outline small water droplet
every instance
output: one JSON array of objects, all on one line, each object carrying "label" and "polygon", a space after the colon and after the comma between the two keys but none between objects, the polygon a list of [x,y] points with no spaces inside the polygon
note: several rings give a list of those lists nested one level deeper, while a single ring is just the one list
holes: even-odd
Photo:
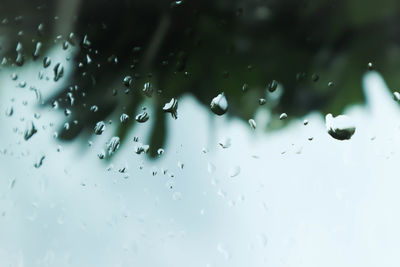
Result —
[{"label": "small water droplet", "polygon": [[396,91],[396,92],[393,93],[394,100],[399,101],[400,101],[400,93]]},{"label": "small water droplet", "polygon": [[306,118],[303,122],[304,125],[308,125],[309,122]]},{"label": "small water droplet", "polygon": [[259,101],[259,105],[263,105],[266,104],[266,99],[262,98],[260,98]]},{"label": "small water droplet", "polygon": [[36,132],[37,134],[37,129],[35,127],[34,123],[32,121],[28,121],[27,124],[24,134],[24,140],[26,140],[26,141],[30,139]]},{"label": "small water droplet", "polygon": [[176,119],[177,119],[177,112],[178,104],[178,100],[174,98],[173,97],[170,101],[163,106],[163,111],[166,112],[170,113],[173,118]]},{"label": "small water droplet", "polygon": [[8,118],[9,117],[13,115],[14,111],[12,106],[10,106],[6,109],[5,114]]},{"label": "small water droplet", "polygon": [[255,123],[254,119],[250,119],[248,120],[249,124],[254,131],[256,128],[256,121]]},{"label": "small water droplet", "polygon": [[102,121],[98,121],[100,122],[97,122],[94,128],[94,133],[97,135],[101,135],[104,131],[106,128],[106,126],[104,122]]},{"label": "small water droplet", "polygon": [[229,172],[229,176],[233,178],[234,177],[238,176],[239,175],[241,170],[239,166],[235,166],[231,168]]},{"label": "small water droplet", "polygon": [[45,155],[42,155],[37,162],[34,163],[34,167],[36,168],[40,168],[42,165],[45,158]]},{"label": "small water droplet", "polygon": [[135,117],[135,120],[140,123],[142,123],[146,122],[149,118],[149,116],[147,112],[143,112],[139,114]]},{"label": "small water droplet", "polygon": [[107,150],[109,155],[111,155],[116,152],[117,148],[118,149],[120,145],[120,138],[116,136],[115,136],[111,138],[107,145]]},{"label": "small water droplet", "polygon": [[289,116],[285,113],[282,113],[279,118],[281,120],[283,120],[287,118]]},{"label": "small water droplet", "polygon": [[61,77],[63,77],[64,72],[64,68],[62,64],[61,63],[57,63],[54,68],[53,70],[54,72],[54,81],[58,81]]},{"label": "small water droplet", "polygon": [[125,78],[124,76],[123,82],[126,87],[130,87],[132,83],[133,80],[131,76],[126,76]]},{"label": "small water droplet", "polygon": [[35,48],[34,52],[33,53],[33,58],[36,59],[39,57],[41,51],[42,45],[42,43],[41,42],[37,42]]},{"label": "small water droplet", "polygon": [[93,112],[97,112],[98,111],[98,107],[96,105],[92,105],[94,106],[91,106],[90,111]]},{"label": "small water droplet", "polygon": [[143,92],[147,97],[151,97],[153,93],[153,88],[151,83],[150,82],[146,82],[144,85]]},{"label": "small water droplet", "polygon": [[272,80],[268,85],[268,90],[271,92],[273,92],[277,89],[278,83],[276,80]]},{"label": "small water droplet", "polygon": [[43,67],[45,68],[49,67],[51,63],[51,59],[50,58],[46,56],[45,58],[44,56],[43,63]]},{"label": "small water droplet", "polygon": [[164,149],[160,148],[157,150],[157,153],[160,157],[163,153],[164,155]]},{"label": "small water droplet", "polygon": [[125,123],[129,120],[129,116],[127,114],[123,113],[122,115],[121,113],[120,120],[121,123]]}]

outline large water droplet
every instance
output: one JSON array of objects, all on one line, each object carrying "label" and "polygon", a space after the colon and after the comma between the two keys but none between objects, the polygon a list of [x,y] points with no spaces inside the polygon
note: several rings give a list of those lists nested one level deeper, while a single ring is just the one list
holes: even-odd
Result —
[{"label": "large water droplet", "polygon": [[351,119],[351,118],[345,115],[340,115],[336,117],[333,117],[332,114],[327,114],[325,120],[326,118],[326,128],[329,134],[334,138],[340,140],[347,140],[351,138],[355,132],[356,128],[354,123]]},{"label": "large water droplet", "polygon": [[121,123],[126,123],[129,119],[129,115],[128,115],[124,113],[122,115],[121,113],[120,120]]},{"label": "large water droplet", "polygon": [[50,58],[46,56],[45,58],[44,56],[43,63],[43,67],[46,68],[49,66],[50,66],[51,62],[51,59]]},{"label": "large water droplet", "polygon": [[228,103],[224,93],[222,93],[213,98],[210,104],[211,109],[215,114],[220,116],[221,115],[225,114],[228,108]]},{"label": "large water droplet", "polygon": [[256,123],[254,119],[250,119],[248,120],[249,124],[254,131],[256,128]]}]

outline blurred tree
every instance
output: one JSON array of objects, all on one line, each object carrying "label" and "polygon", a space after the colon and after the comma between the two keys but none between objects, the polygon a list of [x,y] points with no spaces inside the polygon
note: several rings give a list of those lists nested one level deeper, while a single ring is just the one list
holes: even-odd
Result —
[{"label": "blurred tree", "polygon": [[[172,98],[180,98],[183,94],[190,93],[202,104],[209,105],[212,98],[222,91],[226,94],[229,104],[228,116],[236,116],[246,120],[252,117],[259,107],[258,102],[259,97],[268,99],[263,107],[270,109],[277,118],[282,111],[288,113],[290,118],[304,115],[313,110],[338,114],[349,104],[363,102],[360,79],[363,73],[369,68],[377,68],[385,77],[391,86],[399,84],[400,36],[397,25],[400,19],[400,2],[393,0],[374,1],[370,0],[193,0],[171,1],[147,0],[55,0],[3,0],[0,4],[0,14],[1,54],[4,67],[15,65],[17,43],[21,42],[25,59],[30,61],[37,41],[42,42],[44,52],[55,45],[78,45],[79,50],[73,60],[73,72],[64,91],[48,99],[47,104],[58,98],[61,107],[69,107],[73,114],[68,118],[79,122],[68,130],[61,130],[60,138],[71,141],[83,131],[91,133],[96,122],[105,119],[114,112],[134,115],[148,94],[142,91],[144,84],[149,81],[154,91],[150,99],[155,109],[153,130],[149,139],[152,156],[164,143],[166,134],[165,121],[171,117],[162,111],[162,106]],[[120,125],[117,134],[123,141],[128,129],[137,123],[132,119]],[[281,86],[280,92],[268,93],[266,87],[273,80],[277,80]],[[76,103],[71,108],[67,95],[72,90]],[[270,128],[281,127],[285,122],[273,119]],[[132,85],[124,86],[123,79],[128,75],[132,77]],[[97,105],[100,109],[97,113],[90,112],[91,105]],[[37,30],[40,23],[43,27]],[[274,94],[281,97],[270,97]]]}]

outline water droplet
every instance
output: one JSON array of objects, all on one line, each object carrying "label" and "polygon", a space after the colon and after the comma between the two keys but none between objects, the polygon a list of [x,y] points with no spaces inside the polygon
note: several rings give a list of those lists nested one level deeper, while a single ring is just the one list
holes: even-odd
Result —
[{"label": "water droplet", "polygon": [[129,120],[129,116],[127,114],[123,113],[122,115],[121,113],[120,120],[121,123],[125,123]]},{"label": "water droplet", "polygon": [[9,117],[13,115],[14,111],[12,106],[10,106],[6,109],[5,114],[8,118]]},{"label": "water droplet", "polygon": [[331,82],[328,82],[328,86],[330,87],[334,86],[334,82],[333,81],[329,81]]},{"label": "water droplet", "polygon": [[61,63],[57,63],[54,68],[53,70],[54,72],[54,81],[58,81],[63,75],[64,73],[64,69],[62,64]]},{"label": "water droplet", "polygon": [[32,121],[28,121],[27,124],[24,134],[24,138],[26,141],[30,139],[36,132],[37,134],[37,129],[35,127],[34,123]]},{"label": "water droplet", "polygon": [[111,155],[119,148],[120,144],[120,138],[116,136],[111,138],[107,145],[107,150],[109,155]]},{"label": "water droplet", "polygon": [[178,104],[178,100],[174,98],[173,97],[170,101],[163,106],[163,111],[166,112],[170,113],[173,118],[176,119],[177,119],[177,112]]},{"label": "water droplet", "polygon": [[229,176],[233,178],[234,177],[238,176],[239,175],[241,170],[239,166],[235,166],[231,168],[229,172]]},{"label": "water droplet", "polygon": [[42,155],[37,162],[34,163],[34,167],[36,168],[40,168],[42,165],[45,158],[45,155]]},{"label": "water droplet", "polygon": [[160,148],[157,150],[157,153],[160,157],[163,153],[164,155],[164,149]]},{"label": "water droplet", "polygon": [[273,92],[277,89],[278,83],[276,80],[272,80],[268,85],[268,90],[271,92]]},{"label": "water droplet", "polygon": [[135,146],[135,150],[134,150],[136,154],[148,153],[150,147],[148,146],[150,145],[144,145],[140,143],[139,143]]},{"label": "water droplet", "polygon": [[399,92],[395,92],[394,91],[393,96],[396,101],[400,101],[400,93]]},{"label": "water droplet", "polygon": [[207,171],[211,174],[215,172],[216,168],[214,164],[210,162],[208,162],[207,165]]},{"label": "water droplet", "polygon": [[249,124],[254,131],[256,128],[256,121],[255,123],[254,119],[250,119],[248,120]]},{"label": "water droplet", "polygon": [[99,159],[104,159],[105,157],[105,151],[103,150],[101,151],[97,154],[97,155]]},{"label": "water droplet", "polygon": [[282,113],[279,118],[281,120],[283,120],[287,118],[289,116],[285,113]]},{"label": "water droplet", "polygon": [[247,83],[244,83],[242,87],[242,91],[245,92],[247,91],[249,86],[248,85]]},{"label": "water droplet", "polygon": [[123,82],[126,87],[130,87],[132,83],[132,79],[133,80],[131,76],[126,76],[125,78],[124,76]]},{"label": "water droplet", "polygon": [[65,116],[70,116],[71,112],[71,110],[66,108],[64,111]]},{"label": "water droplet", "polygon": [[94,128],[94,133],[97,135],[101,135],[104,131],[106,128],[106,126],[104,122],[102,121],[98,121],[100,122],[97,122]]},{"label": "water droplet", "polygon": [[327,114],[325,120],[326,118],[326,128],[329,134],[334,138],[338,140],[348,140],[352,137],[355,132],[356,128],[354,123],[351,119],[351,118],[345,115],[340,115],[336,117],[333,117],[332,114]]},{"label": "water droplet", "polygon": [[266,99],[262,98],[260,98],[259,101],[259,105],[263,105],[266,104]]},{"label": "water droplet", "polygon": [[313,76],[311,78],[313,82],[317,82],[319,79],[319,75],[315,73],[311,75]]},{"label": "water droplet", "polygon": [[147,97],[151,97],[153,93],[153,88],[150,82],[146,82],[144,85],[143,92]]},{"label": "water droplet", "polygon": [[16,73],[12,73],[11,78],[13,80],[17,80],[18,79],[18,75]]},{"label": "water droplet", "polygon": [[41,42],[37,42],[35,48],[34,52],[33,53],[33,58],[36,59],[39,57],[41,51],[42,45],[42,43]]},{"label": "water droplet", "polygon": [[225,138],[218,143],[221,147],[225,149],[225,148],[229,148],[231,145],[231,139],[229,138]]},{"label": "water droplet", "polygon": [[309,122],[306,118],[303,122],[304,125],[308,125]]},{"label": "water droplet", "polygon": [[96,105],[92,105],[94,106],[91,106],[90,111],[93,112],[97,112],[98,111],[98,107]]},{"label": "water droplet", "polygon": [[370,61],[367,65],[369,71],[370,69],[370,71],[375,69],[375,67],[373,63],[371,62]]},{"label": "water droplet", "polygon": [[43,63],[43,67],[45,68],[49,67],[51,63],[51,59],[50,58],[46,56],[45,58],[44,56]]},{"label": "water droplet", "polygon": [[135,120],[140,123],[142,123],[146,122],[149,118],[149,116],[147,112],[143,112],[139,114],[135,117]]},{"label": "water droplet", "polygon": [[213,98],[210,104],[211,109],[213,113],[220,116],[226,113],[226,112],[228,108],[228,103],[226,98],[223,92],[222,93]]},{"label": "water droplet", "polygon": [[89,48],[91,46],[91,42],[89,40],[87,35],[84,35],[84,37],[82,43],[85,48]]},{"label": "water droplet", "polygon": [[182,162],[178,161],[177,166],[178,164],[178,168],[183,169],[184,168],[184,164]]}]

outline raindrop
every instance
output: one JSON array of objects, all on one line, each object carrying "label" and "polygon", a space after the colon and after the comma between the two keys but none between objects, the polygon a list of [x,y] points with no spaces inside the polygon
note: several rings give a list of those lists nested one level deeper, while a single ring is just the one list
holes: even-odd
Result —
[{"label": "raindrop", "polygon": [[235,166],[231,168],[229,172],[229,176],[231,177],[235,177],[239,175],[241,170],[239,166]]},{"label": "raindrop", "polygon": [[231,140],[230,138],[226,138],[221,141],[219,143],[220,146],[225,149],[225,148],[229,148],[231,145]]},{"label": "raindrop", "polygon": [[58,81],[63,75],[64,73],[64,69],[62,64],[61,63],[57,63],[54,68],[53,70],[54,72],[54,81]]},{"label": "raindrop", "polygon": [[126,76],[125,78],[124,76],[123,82],[126,87],[130,87],[132,83],[132,77],[130,76]]},{"label": "raindrop", "polygon": [[71,114],[71,110],[67,109],[65,109],[64,112],[65,116],[69,116]]},{"label": "raindrop", "polygon": [[215,172],[216,168],[214,164],[210,162],[208,162],[207,165],[207,171],[211,174]]},{"label": "raindrop", "polygon": [[97,155],[99,159],[104,159],[105,157],[105,151],[103,150],[101,151],[97,154]]},{"label": "raindrop", "polygon": [[24,134],[24,140],[26,140],[26,141],[30,139],[36,132],[37,134],[37,129],[35,127],[33,122],[32,121],[28,121]]},{"label": "raindrop", "polygon": [[308,125],[309,122],[306,118],[303,122],[304,125]]},{"label": "raindrop", "polygon": [[352,137],[355,132],[356,128],[354,123],[351,119],[351,118],[345,115],[340,115],[336,117],[333,117],[332,114],[327,114],[325,118],[326,120],[326,128],[329,134],[334,138],[338,140],[348,140]]},{"label": "raindrop", "polygon": [[153,93],[153,88],[151,84],[149,83],[151,82],[146,82],[144,85],[143,92],[147,97],[151,97]]},{"label": "raindrop", "polygon": [[375,69],[375,67],[373,63],[371,62],[370,61],[367,65],[369,71],[370,70],[371,71]]},{"label": "raindrop", "polygon": [[8,118],[9,117],[13,115],[14,111],[12,106],[10,106],[6,109],[5,114]]},{"label": "raindrop", "polygon": [[254,119],[250,119],[248,120],[249,124],[254,131],[256,128],[256,121],[255,123]]},{"label": "raindrop", "polygon": [[116,136],[111,138],[107,145],[107,150],[109,155],[111,155],[119,148],[120,144],[120,138]]},{"label": "raindrop", "polygon": [[228,103],[226,98],[223,92],[222,93],[213,98],[210,104],[211,109],[213,113],[220,116],[226,113],[226,112],[228,108]]},{"label": "raindrop", "polygon": [[121,113],[120,120],[121,123],[125,123],[129,120],[129,116],[127,114],[123,113],[122,115]]},{"label": "raindrop", "polygon": [[277,89],[278,83],[276,80],[272,80],[268,85],[268,90],[271,92],[273,92]]},{"label": "raindrop", "polygon": [[313,74],[312,74],[311,78],[313,82],[317,82],[319,79],[319,75],[315,73]]},{"label": "raindrop", "polygon": [[262,98],[260,98],[259,101],[259,105],[263,105],[266,104],[266,99]]},{"label": "raindrop", "polygon": [[22,66],[24,63],[24,58],[23,54],[19,52],[17,55],[17,57],[15,61],[18,66]]},{"label": "raindrop", "polygon": [[38,161],[34,163],[34,167],[36,168],[40,168],[42,165],[45,158],[45,155],[42,155]]},{"label": "raindrop", "polygon": [[146,122],[149,118],[149,116],[147,112],[143,112],[139,114],[135,117],[135,120],[140,123],[142,123]]},{"label": "raindrop", "polygon": [[279,118],[281,120],[283,120],[287,118],[289,116],[285,113],[282,113]]},{"label": "raindrop", "polygon": [[157,153],[160,157],[163,153],[164,155],[164,149],[160,148],[157,150]]},{"label": "raindrop", "polygon": [[174,119],[177,119],[177,112],[178,104],[178,100],[174,98],[173,97],[170,101],[163,106],[163,111],[165,112],[169,112]]},{"label": "raindrop", "polygon": [[93,112],[97,112],[98,111],[98,107],[96,105],[92,105],[94,106],[91,106],[90,111]]},{"label": "raindrop", "polygon": [[331,82],[328,82],[328,86],[330,87],[334,86],[334,82],[333,81],[329,81]]},{"label": "raindrop", "polygon": [[395,92],[394,91],[393,96],[396,101],[400,101],[400,93],[399,92]]},{"label": "raindrop", "polygon": [[87,35],[85,35],[82,42],[83,46],[87,48],[91,46],[91,42],[89,40]]},{"label": "raindrop", "polygon": [[16,73],[12,73],[11,78],[13,80],[17,80],[18,79],[18,75]]},{"label": "raindrop", "polygon": [[136,154],[148,153],[150,147],[148,146],[150,145],[144,145],[140,143],[138,143],[135,147],[135,149],[134,150]]},{"label": "raindrop", "polygon": [[184,163],[183,163],[179,161],[178,160],[177,166],[178,164],[178,168],[182,170],[184,167]]},{"label": "raindrop", "polygon": [[42,48],[42,44],[41,42],[37,42],[35,48],[34,52],[33,53],[33,58],[36,59],[39,57],[41,48]]},{"label": "raindrop", "polygon": [[38,35],[43,35],[44,31],[44,24],[42,23],[40,23],[37,28]]},{"label": "raindrop", "polygon": [[104,131],[106,128],[105,123],[102,121],[98,121],[100,122],[97,122],[94,128],[94,133],[97,135],[101,135]]},{"label": "raindrop", "polygon": [[248,85],[247,83],[244,83],[242,87],[242,91],[245,92],[247,91],[249,86]]},{"label": "raindrop", "polygon": [[44,56],[43,63],[43,67],[45,68],[49,67],[51,63],[51,59],[50,58],[46,56],[45,58]]},{"label": "raindrop", "polygon": [[86,56],[86,60],[87,64],[91,64],[92,60],[88,54]]}]

